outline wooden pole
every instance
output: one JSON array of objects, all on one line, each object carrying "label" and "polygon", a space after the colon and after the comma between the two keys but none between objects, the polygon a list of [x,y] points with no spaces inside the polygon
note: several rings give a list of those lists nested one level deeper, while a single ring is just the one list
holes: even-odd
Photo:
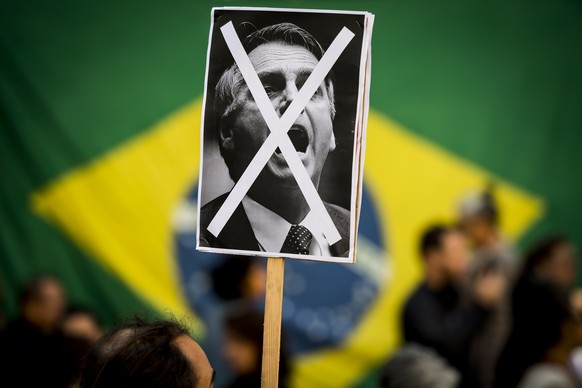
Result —
[{"label": "wooden pole", "polygon": [[282,307],[284,276],[284,258],[268,258],[267,267],[264,325],[263,342],[262,369],[261,388],[271,388],[278,387],[281,335]]}]

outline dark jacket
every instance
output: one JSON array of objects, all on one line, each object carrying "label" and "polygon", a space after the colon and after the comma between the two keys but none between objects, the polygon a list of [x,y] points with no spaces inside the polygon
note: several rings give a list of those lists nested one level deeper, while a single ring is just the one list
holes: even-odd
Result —
[{"label": "dark jacket", "polygon": [[[243,206],[240,204],[224,227],[217,238],[206,229],[226,199],[229,193],[226,193],[211,201],[202,207],[200,217],[200,245],[207,247],[257,251],[261,250]],[[334,257],[347,257],[349,250],[350,215],[348,211],[338,206],[330,204],[324,202],[325,207],[339,232],[341,237],[340,241],[330,247],[330,251]]]}]

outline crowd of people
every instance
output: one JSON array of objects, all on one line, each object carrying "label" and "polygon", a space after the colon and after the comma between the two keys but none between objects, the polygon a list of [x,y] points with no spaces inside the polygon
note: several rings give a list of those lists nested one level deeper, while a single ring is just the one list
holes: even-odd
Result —
[{"label": "crowd of people", "polygon": [[92,388],[135,388],[162,387],[189,388],[196,387],[209,388],[213,386],[214,372],[202,347],[192,338],[189,327],[174,318],[130,316],[108,330],[103,326],[97,314],[87,307],[71,304],[64,286],[59,278],[50,274],[43,273],[31,277],[23,286],[19,301],[19,309],[16,318],[7,321],[0,331],[0,361],[3,387]]},{"label": "crowd of people", "polygon": [[459,208],[458,220],[450,224],[436,224],[428,226],[420,238],[419,247],[424,269],[424,278],[402,306],[402,320],[403,346],[393,353],[381,370],[381,387],[504,388],[570,388],[582,386],[582,368],[580,364],[580,351],[582,344],[582,308],[580,292],[576,287],[577,269],[575,245],[564,235],[551,235],[534,242],[522,255],[504,239],[499,227],[499,211],[490,190],[465,197]]},{"label": "crowd of people", "polygon": [[[522,254],[504,239],[499,227],[499,213],[491,192],[487,192],[466,198],[461,204],[457,222],[430,224],[419,237],[418,246],[425,275],[401,306],[402,343],[381,366],[378,385],[383,388],[551,388],[572,388],[582,386],[582,292],[577,287],[577,258],[574,243],[565,236],[553,235],[536,241]],[[3,369],[3,381],[22,387],[96,388],[101,387],[259,387],[261,383],[264,296],[266,275],[264,262],[253,258],[227,257],[210,274],[214,292],[221,302],[208,319],[205,343],[198,344],[184,325],[172,319],[132,319],[106,331],[94,311],[70,304],[65,288],[57,277],[45,274],[34,277],[24,284],[20,296],[18,317],[2,321],[0,333],[0,363]],[[288,386],[290,362],[283,333],[280,367],[280,388]]]},{"label": "crowd of people", "polygon": [[[189,325],[172,317],[163,318],[148,313],[128,316],[113,327],[105,328],[95,312],[85,307],[71,304],[65,287],[58,277],[44,273],[33,276],[23,284],[19,300],[18,315],[0,326],[0,359],[3,387],[90,388],[207,387],[216,386],[232,388],[259,387],[261,383],[263,328],[262,304],[264,300],[266,275],[263,263],[257,260],[226,256],[224,261],[215,267],[211,275],[216,295],[222,301],[206,324],[207,334],[203,344],[193,340]],[[286,387],[289,368],[288,360],[283,340],[279,372],[281,388]]]},{"label": "crowd of people", "polygon": [[3,383],[17,387],[60,387],[67,388],[76,386],[84,357],[105,332],[97,315],[90,309],[69,303],[67,292],[60,279],[48,274],[41,274],[30,278],[24,285],[19,298],[19,310],[16,318],[8,321],[0,334],[0,361]]}]

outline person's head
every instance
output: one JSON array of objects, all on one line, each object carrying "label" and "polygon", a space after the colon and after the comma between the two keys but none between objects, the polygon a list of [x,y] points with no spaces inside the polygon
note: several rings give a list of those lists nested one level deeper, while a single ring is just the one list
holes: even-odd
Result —
[{"label": "person's head", "polygon": [[104,334],[104,330],[98,318],[94,312],[87,308],[79,306],[71,306],[66,311],[61,323],[61,331],[65,336],[76,339],[84,340],[92,344],[96,343],[102,336]]},{"label": "person's head", "polygon": [[469,252],[465,237],[458,229],[444,225],[439,224],[431,226],[425,230],[420,241],[420,252],[424,260],[427,276],[440,279],[438,280],[445,283],[457,281],[465,274],[469,258]]},{"label": "person's head", "polygon": [[533,245],[526,254],[523,269],[523,276],[527,276],[532,273],[546,280],[563,289],[567,290],[573,287],[575,283],[577,275],[577,262],[575,249],[572,243],[564,236],[557,235],[544,238]]},{"label": "person's head", "polygon": [[211,275],[214,291],[222,300],[232,300],[242,298],[255,298],[264,296],[266,277],[266,271],[264,263],[255,258],[236,256],[227,256],[219,265],[212,270]]},{"label": "person's head", "polygon": [[411,343],[405,345],[397,351],[383,366],[380,373],[380,388],[406,388],[410,387],[421,388],[455,388],[460,380],[460,374],[449,365],[446,362],[443,358],[430,349],[423,346]]},{"label": "person's head", "polygon": [[[242,307],[238,310],[233,311],[227,318],[225,328],[226,328],[225,341],[223,351],[224,357],[231,368],[238,376],[258,375],[261,371],[261,365],[263,345],[263,327],[264,317],[262,312],[258,311],[247,305]],[[285,380],[287,372],[287,356],[285,344],[285,337],[283,332],[281,344],[279,374],[282,381]]]},{"label": "person's head", "polygon": [[88,308],[77,305],[68,307],[61,321],[59,333],[60,363],[63,367],[64,378],[68,381],[67,386],[74,387],[78,387],[79,376],[84,360],[94,344],[102,337],[104,331],[96,315]]},{"label": "person's head", "polygon": [[79,388],[132,388],[154,388],[172,387],[177,388],[212,387],[214,372],[202,348],[190,336],[187,328],[172,320],[159,320],[147,321],[136,319],[105,334],[95,345],[87,357],[81,375]]},{"label": "person's head", "polygon": [[[291,23],[280,23],[260,29],[247,36],[243,43],[252,64],[276,112],[280,117],[285,112],[323,55],[323,49],[313,36],[303,29]],[[220,150],[228,168],[231,177],[236,183],[270,132],[257,106],[237,65],[234,64],[224,72],[215,89],[215,113],[218,119],[218,129]],[[319,183],[321,173],[329,152],[335,149],[335,139],[333,131],[333,121],[335,113],[333,83],[329,75],[308,102],[304,109],[294,123],[288,133],[297,153],[316,187]],[[277,148],[259,177],[259,181],[291,187],[296,187],[295,180],[282,154]]]},{"label": "person's head", "polygon": [[458,208],[459,224],[461,228],[476,247],[485,246],[498,236],[498,225],[499,213],[498,208],[491,191],[487,191],[471,193],[462,198]]},{"label": "person's head", "polygon": [[227,317],[226,324],[226,333],[224,347],[223,351],[225,358],[232,369],[237,375],[247,375],[260,371],[263,337],[263,315],[250,309],[246,309],[240,312],[237,312]]},{"label": "person's head", "polygon": [[67,296],[64,288],[59,279],[51,275],[43,275],[33,277],[26,282],[20,296],[20,313],[25,320],[46,332],[50,332],[56,330],[61,321],[67,305]]}]

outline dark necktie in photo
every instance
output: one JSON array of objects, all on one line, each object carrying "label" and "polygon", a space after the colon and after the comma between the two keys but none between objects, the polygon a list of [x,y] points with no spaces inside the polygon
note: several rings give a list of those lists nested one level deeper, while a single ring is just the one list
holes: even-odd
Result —
[{"label": "dark necktie in photo", "polygon": [[309,254],[309,247],[312,239],[312,235],[307,228],[301,225],[292,225],[289,231],[286,239],[282,246],[281,253]]}]

